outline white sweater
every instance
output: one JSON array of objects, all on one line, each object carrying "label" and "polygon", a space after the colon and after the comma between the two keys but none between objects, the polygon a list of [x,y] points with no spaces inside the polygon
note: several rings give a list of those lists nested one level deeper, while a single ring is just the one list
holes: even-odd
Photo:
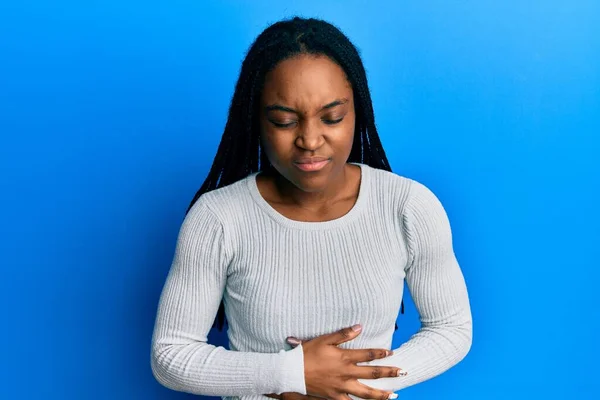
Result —
[{"label": "white sweater", "polygon": [[[450,224],[444,208],[432,191],[418,181],[356,162],[361,168],[361,182],[358,199],[352,209],[342,217],[325,222],[305,222],[288,219],[271,207],[258,190],[254,173],[237,182],[202,195],[187,214],[180,229],[173,261],[161,295],[152,339],[151,365],[154,376],[163,385],[174,390],[203,395],[241,398],[245,400],[267,399],[264,394],[290,392],[306,393],[302,344],[293,349],[285,340],[289,335],[305,340],[360,323],[364,327],[357,339],[341,344],[341,348],[390,348],[403,293],[405,279],[420,316],[421,329],[386,358],[359,364],[397,366],[408,373],[403,377],[358,380],[374,388],[396,391],[439,375],[463,359],[470,349],[472,338],[472,319],[465,281],[453,250]],[[207,343],[207,337],[223,297],[229,326],[228,333],[230,351]]]}]

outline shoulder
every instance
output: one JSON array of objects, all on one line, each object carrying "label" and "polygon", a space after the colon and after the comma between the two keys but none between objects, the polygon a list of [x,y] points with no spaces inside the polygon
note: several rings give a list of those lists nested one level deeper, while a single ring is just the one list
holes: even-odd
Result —
[{"label": "shoulder", "polygon": [[249,176],[226,186],[212,190],[201,195],[190,208],[183,221],[180,233],[180,240],[194,242],[196,248],[204,248],[209,245],[223,245],[224,252],[228,257],[232,254],[231,250],[236,242],[236,226],[243,221],[243,214],[247,212],[249,199],[247,184]]},{"label": "shoulder", "polygon": [[439,197],[429,186],[417,179],[401,174],[385,170],[369,167],[369,171],[371,175],[372,189],[374,196],[379,202],[387,200],[394,210],[401,215],[403,219],[414,220],[424,219],[430,222],[441,226],[445,224],[447,217],[446,212]]},{"label": "shoulder", "polygon": [[384,188],[387,190],[391,189],[394,191],[401,191],[406,192],[411,184],[409,182],[413,180],[408,177],[403,175],[396,172],[390,171],[369,166],[370,165],[364,165],[368,170],[371,182],[374,186],[374,189]]},{"label": "shoulder", "polygon": [[379,203],[384,202],[397,211],[404,208],[408,199],[413,181],[412,179],[399,173],[367,166],[369,173],[371,189],[374,198]]},{"label": "shoulder", "polygon": [[245,178],[225,186],[210,191],[203,194],[196,201],[190,210],[190,214],[194,208],[205,209],[209,211],[219,220],[223,223],[227,222],[229,216],[235,215],[239,211],[243,209],[249,198],[248,191],[248,182],[250,175]]},{"label": "shoulder", "polygon": [[201,195],[196,201],[188,213],[188,215],[205,212],[212,214],[213,218],[220,222],[224,226],[240,218],[240,213],[243,214],[248,207],[248,202],[250,199],[248,187],[248,181],[251,177],[250,175],[246,177],[228,185],[212,190]]},{"label": "shoulder", "polygon": [[438,220],[447,218],[445,209],[438,195],[427,185],[417,180],[409,178],[410,184],[405,212],[415,215],[433,219],[437,218]]},{"label": "shoulder", "polygon": [[417,180],[409,178],[409,189],[406,203],[402,211],[402,219],[405,232],[409,241],[422,251],[437,249],[444,249],[452,247],[452,232],[450,222],[445,208],[437,194],[429,187],[423,183]]}]

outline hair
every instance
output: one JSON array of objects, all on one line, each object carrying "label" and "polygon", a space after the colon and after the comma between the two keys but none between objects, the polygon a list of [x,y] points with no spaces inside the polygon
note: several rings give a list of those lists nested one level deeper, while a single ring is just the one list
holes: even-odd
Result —
[{"label": "hair", "polygon": [[[261,147],[259,114],[262,89],[266,74],[283,60],[302,54],[323,55],[328,57],[343,69],[352,87],[356,114],[354,140],[348,161],[366,164],[374,168],[392,171],[377,132],[371,98],[364,66],[358,50],[340,30],[330,23],[316,18],[303,18],[297,17],[279,21],[267,27],[255,40],[246,54],[229,108],[228,117],[219,147],[207,177],[188,207],[186,215],[201,195],[209,191],[226,186],[244,178],[255,172],[274,169]],[[222,330],[226,322],[224,304],[222,300],[213,327]],[[400,313],[404,313],[404,305],[402,301]]]}]

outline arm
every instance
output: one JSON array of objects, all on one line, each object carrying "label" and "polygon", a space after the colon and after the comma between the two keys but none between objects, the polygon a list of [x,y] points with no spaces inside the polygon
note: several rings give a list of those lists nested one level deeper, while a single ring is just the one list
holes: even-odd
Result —
[{"label": "arm", "polygon": [[180,229],[173,261],[161,294],[152,338],[151,367],[157,382],[173,390],[208,396],[237,396],[270,393],[297,392],[305,394],[303,351],[300,347],[288,351],[282,350],[276,353],[258,353],[233,351],[207,344],[207,337],[219,307],[227,278],[227,268],[231,257],[225,245],[223,228],[220,222],[207,206],[202,196],[187,215]]},{"label": "arm", "polygon": [[410,193],[402,216],[405,236],[409,252],[409,258],[405,269],[407,285],[420,315],[421,327],[409,340],[394,351],[393,355],[384,359],[373,361],[368,365],[383,365],[400,367],[407,372],[407,376],[382,380],[359,380],[368,385],[380,389],[396,391],[432,378],[446,371],[464,358],[470,349],[472,340],[472,321],[469,301],[465,281],[453,250],[451,230],[447,215],[440,201],[427,187],[416,181],[412,181]]}]

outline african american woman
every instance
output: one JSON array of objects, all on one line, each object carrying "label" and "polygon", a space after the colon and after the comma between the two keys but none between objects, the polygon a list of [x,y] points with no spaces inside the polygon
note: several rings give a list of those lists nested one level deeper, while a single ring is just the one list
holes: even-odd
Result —
[{"label": "african american woman", "polygon": [[[151,367],[157,382],[176,391],[246,400],[276,398],[286,400],[323,399],[396,399],[396,391],[437,376],[464,359],[472,343],[472,318],[465,281],[454,252],[449,221],[443,206],[433,192],[418,181],[392,172],[377,132],[365,70],[357,49],[337,27],[319,19],[294,18],[271,25],[256,38],[244,59],[229,110],[227,123],[210,172],[191,202],[179,232],[173,260],[161,294],[152,338]],[[396,320],[401,308],[405,280],[420,317],[421,328],[399,347],[391,349]],[[226,323],[230,349],[206,343],[210,328],[223,329]]]}]

